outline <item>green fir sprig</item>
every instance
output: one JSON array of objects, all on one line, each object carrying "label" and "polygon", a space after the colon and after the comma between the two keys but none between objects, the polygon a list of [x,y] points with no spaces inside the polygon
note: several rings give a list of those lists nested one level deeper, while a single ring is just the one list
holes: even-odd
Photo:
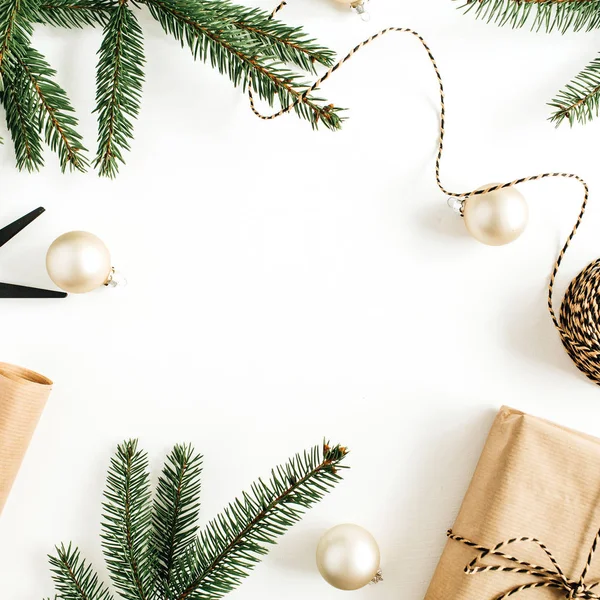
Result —
[{"label": "green fir sprig", "polygon": [[[570,31],[580,32],[594,30],[600,28],[600,0],[468,0],[465,4],[462,0],[465,12],[473,12],[477,17],[502,26],[507,25],[514,28],[530,25],[533,30],[550,32],[557,31],[564,33]],[[563,88],[549,104],[554,111],[549,119],[558,125],[567,120],[572,125],[576,122],[584,124],[598,116],[600,111],[600,57],[592,61],[569,83]]]},{"label": "green fir sprig", "polygon": [[324,444],[296,456],[284,464],[273,469],[269,480],[259,479],[202,530],[197,529],[202,458],[188,445],[177,445],[168,456],[152,499],[147,455],[139,449],[136,441],[128,441],[119,446],[109,468],[103,508],[102,543],[105,559],[117,597],[100,580],[92,565],[82,558],[78,549],[71,544],[58,546],[49,558],[57,599],[66,600],[216,600],[239,586],[282,535],[304,515],[305,511],[322,499],[341,479],[342,462],[348,453],[346,448]]},{"label": "green fir sprig", "polygon": [[140,113],[145,62],[142,29],[135,13],[144,8],[161,24],[163,29],[191,51],[194,58],[226,74],[234,85],[246,90],[251,86],[256,95],[272,107],[294,105],[295,112],[315,128],[321,125],[333,130],[341,128],[340,109],[317,97],[301,74],[315,74],[317,66],[331,67],[336,55],[306,34],[302,28],[286,25],[265,11],[238,5],[228,0],[0,0],[0,101],[5,108],[8,128],[13,140],[18,168],[33,171],[42,167],[44,142],[58,153],[61,169],[85,171],[89,165],[82,139],[77,132],[77,120],[67,95],[55,80],[55,72],[42,55],[29,45],[34,26],[40,24],[65,28],[103,27],[103,38],[97,66],[95,111],[98,121],[98,146],[93,165],[101,176],[115,177],[124,161],[134,135],[134,121]]},{"label": "green fir sprig", "polygon": [[56,27],[71,28],[84,28],[88,26],[105,26],[109,19],[111,10],[114,6],[113,0],[41,0],[40,8],[38,16],[39,23]]},{"label": "green fir sprig", "polygon": [[104,28],[104,38],[100,49],[97,70],[97,93],[96,97],[99,129],[98,151],[94,164],[99,170],[100,175],[114,177],[118,171],[118,162],[124,163],[123,151],[130,149],[129,140],[133,138],[133,120],[139,114],[144,73],[143,68],[145,61],[143,46],[143,33],[135,15],[128,6],[128,2],[124,1],[113,10]]}]

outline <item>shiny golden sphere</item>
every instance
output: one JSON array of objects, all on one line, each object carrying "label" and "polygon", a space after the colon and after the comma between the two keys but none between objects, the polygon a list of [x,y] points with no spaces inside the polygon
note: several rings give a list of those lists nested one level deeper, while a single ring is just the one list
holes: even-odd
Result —
[{"label": "shiny golden sphere", "polygon": [[318,544],[316,560],[319,571],[325,580],[334,587],[343,590],[357,590],[367,585],[374,579],[378,572],[380,564],[380,552],[376,540],[368,531],[357,525],[351,524],[343,524],[332,528],[325,532]]},{"label": "shiny golden sphere", "polygon": [[112,269],[110,253],[104,243],[97,237],[90,233],[79,231],[73,231],[65,234],[56,239],[49,248],[46,259],[46,265],[49,276],[58,287],[68,292],[77,294],[91,291],[105,284],[109,278]]},{"label": "shiny golden sphere", "polygon": [[[523,232],[527,226],[529,213],[526,201],[522,194],[516,189],[512,187],[470,197],[465,200],[463,210],[464,222],[470,234],[482,243],[493,246],[505,245],[517,239]],[[491,184],[482,188],[489,187],[496,184]]]}]

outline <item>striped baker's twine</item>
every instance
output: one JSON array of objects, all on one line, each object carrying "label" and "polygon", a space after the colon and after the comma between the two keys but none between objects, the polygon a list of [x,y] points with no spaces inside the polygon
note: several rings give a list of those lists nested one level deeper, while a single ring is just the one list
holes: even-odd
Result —
[{"label": "striped baker's twine", "polygon": [[[556,588],[566,592],[566,598],[585,600],[600,600],[600,595],[592,590],[600,585],[600,582],[585,583],[600,537],[600,531],[596,534],[582,573],[577,581],[568,579],[550,551],[542,542],[535,538],[529,537],[512,538],[498,544],[492,548],[487,548],[455,534],[450,529],[447,533],[448,538],[461,543],[478,551],[478,555],[463,569],[467,575],[479,574],[489,572],[507,572],[519,574],[529,574],[539,579],[539,580],[517,586],[499,596],[494,600],[502,600],[526,590],[538,588]],[[508,546],[521,543],[532,543],[541,548],[551,562],[553,570],[524,561],[501,551]],[[481,561],[490,556],[495,556],[518,565],[513,567],[507,566],[486,564]]]},{"label": "striped baker's twine", "polygon": [[[560,335],[563,345],[574,362],[591,380],[600,386],[600,309],[599,305],[600,291],[600,259],[591,263],[571,282],[565,294],[558,317],[555,311],[553,300],[555,280],[565,254],[581,224],[587,206],[589,195],[589,186],[580,176],[570,173],[551,172],[519,178],[512,181],[467,192],[452,192],[445,188],[441,181],[440,167],[444,146],[446,112],[444,88],[441,75],[435,59],[428,45],[419,33],[408,28],[391,27],[380,31],[359,44],[298,97],[294,102],[271,115],[265,115],[259,112],[255,106],[252,88],[248,89],[251,109],[262,120],[271,120],[290,112],[299,104],[303,102],[356,53],[379,38],[390,32],[407,33],[418,39],[428,56],[435,72],[439,86],[440,108],[440,125],[439,144],[435,164],[435,176],[438,187],[445,195],[459,199],[463,202],[469,198],[502,189],[509,188],[528,182],[549,178],[560,178],[573,179],[581,183],[584,189],[583,201],[575,224],[556,260],[548,284],[547,305],[553,322]],[[283,0],[272,13],[272,18],[288,3]]]}]

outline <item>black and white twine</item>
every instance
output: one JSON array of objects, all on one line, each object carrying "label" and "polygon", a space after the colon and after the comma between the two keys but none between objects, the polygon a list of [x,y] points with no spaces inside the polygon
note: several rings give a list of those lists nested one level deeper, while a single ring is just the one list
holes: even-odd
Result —
[{"label": "black and white twine", "polygon": [[[598,588],[600,581],[586,582],[589,572],[600,538],[600,531],[596,534],[582,572],[578,579],[574,580],[568,578],[551,552],[541,541],[533,537],[515,537],[502,542],[490,548],[480,545],[454,533],[450,529],[447,533],[448,538],[478,551],[476,557],[463,569],[467,575],[473,575],[485,573],[499,572],[531,575],[537,580],[516,586],[496,597],[495,600],[504,600],[526,590],[538,588],[553,588],[563,591],[567,599],[586,600],[600,600]],[[541,549],[548,558],[552,566],[548,568],[519,559],[502,551],[505,547],[525,543],[532,544]],[[504,564],[489,564],[482,562],[491,557],[498,557]],[[512,563],[517,566],[507,566]]]},{"label": "black and white twine", "polygon": [[[580,176],[570,173],[551,172],[518,178],[512,181],[467,192],[453,192],[445,188],[441,181],[440,168],[444,145],[446,113],[444,88],[441,75],[435,59],[428,45],[420,34],[410,28],[389,27],[378,32],[356,46],[343,58],[319,78],[292,103],[273,114],[264,115],[256,108],[251,87],[248,89],[251,109],[262,120],[272,120],[290,112],[299,104],[303,102],[343,65],[363,48],[385,35],[392,32],[409,34],[418,40],[427,53],[436,75],[439,86],[440,108],[440,129],[438,150],[435,163],[435,176],[438,187],[447,196],[455,199],[462,204],[471,197],[519,185],[523,183],[549,178],[560,178],[573,179],[581,183],[584,189],[584,195],[579,214],[572,230],[560,251],[549,279],[547,301],[550,314],[553,322],[569,355],[581,371],[600,386],[600,259],[591,263],[571,282],[566,292],[558,316],[555,311],[553,301],[555,280],[565,254],[581,224],[587,206],[589,195],[589,186]],[[273,17],[288,4],[283,0],[272,13]]]}]

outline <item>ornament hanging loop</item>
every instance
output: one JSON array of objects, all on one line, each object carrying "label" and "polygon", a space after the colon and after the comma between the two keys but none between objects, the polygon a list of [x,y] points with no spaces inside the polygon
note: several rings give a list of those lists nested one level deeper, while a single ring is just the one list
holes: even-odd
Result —
[{"label": "ornament hanging loop", "polygon": [[123,287],[127,286],[127,280],[121,272],[116,270],[112,267],[108,278],[104,284],[104,286],[109,287]]},{"label": "ornament hanging loop", "polygon": [[369,13],[367,11],[365,5],[365,0],[358,0],[351,4],[351,8],[358,14],[363,21],[368,22],[371,18]]},{"label": "ornament hanging loop", "polygon": [[382,570],[378,569],[377,573],[375,575],[372,580],[371,579],[370,585],[374,585],[383,581],[384,580]]},{"label": "ornament hanging loop", "polygon": [[465,200],[457,197],[450,196],[447,200],[448,205],[457,215],[463,216],[463,213]]}]

